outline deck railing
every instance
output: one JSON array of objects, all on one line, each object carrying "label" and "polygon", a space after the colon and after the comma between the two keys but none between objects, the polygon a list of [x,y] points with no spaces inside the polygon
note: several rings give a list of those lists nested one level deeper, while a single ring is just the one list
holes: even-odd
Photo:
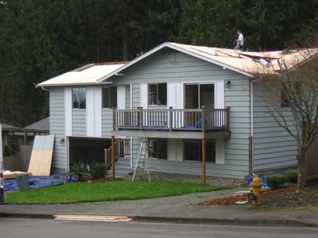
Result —
[{"label": "deck railing", "polygon": [[[112,159],[111,157],[113,148],[112,147],[111,145],[108,149],[104,149],[104,161],[107,167],[109,167],[112,163]],[[120,146],[121,140],[119,139],[118,138],[115,142],[115,159],[116,159],[121,156]]]},{"label": "deck railing", "polygon": [[229,108],[223,109],[212,109],[203,107],[200,109],[174,109],[171,107],[168,109],[145,109],[141,108],[135,109],[113,109],[113,130],[152,130],[181,131],[201,131],[203,132],[213,130],[229,130]]}]

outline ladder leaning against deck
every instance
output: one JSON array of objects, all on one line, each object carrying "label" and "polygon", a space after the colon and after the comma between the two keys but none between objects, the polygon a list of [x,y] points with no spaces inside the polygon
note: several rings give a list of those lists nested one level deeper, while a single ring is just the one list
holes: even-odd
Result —
[{"label": "ladder leaning against deck", "polygon": [[134,170],[132,181],[134,181],[138,169],[139,170],[143,173],[141,174],[147,173],[149,182],[151,181],[150,176],[148,162],[151,157],[152,159],[152,149],[150,146],[150,141],[146,139],[141,139],[141,142],[137,159],[136,164]]}]

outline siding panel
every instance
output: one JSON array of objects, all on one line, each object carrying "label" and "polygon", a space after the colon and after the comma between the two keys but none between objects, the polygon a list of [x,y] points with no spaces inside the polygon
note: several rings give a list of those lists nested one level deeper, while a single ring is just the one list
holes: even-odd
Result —
[{"label": "siding panel", "polygon": [[[279,168],[283,168],[296,166],[296,144],[294,139],[282,128],[278,124],[272,116],[268,113],[265,102],[262,98],[258,96],[260,90],[256,82],[255,84],[254,103],[254,127],[253,150],[253,166],[255,172],[270,170]],[[292,120],[291,116],[289,120],[287,116],[287,122]],[[288,110],[286,113],[288,116]]]},{"label": "siding panel", "polygon": [[[50,108],[50,134],[55,135],[54,147],[53,152],[52,164],[51,168],[54,173],[63,173],[67,172],[66,157],[66,144],[65,131],[64,124],[65,126],[64,107],[64,88],[51,88],[50,91],[50,96],[49,100]],[[61,139],[64,139],[64,143],[61,142]]]}]

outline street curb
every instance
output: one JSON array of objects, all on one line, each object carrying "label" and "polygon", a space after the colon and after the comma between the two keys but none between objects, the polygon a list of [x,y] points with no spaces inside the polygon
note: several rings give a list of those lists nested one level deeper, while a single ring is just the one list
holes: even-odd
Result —
[{"label": "street curb", "polygon": [[[236,218],[232,219],[228,219],[208,218],[199,218],[177,217],[166,217],[144,216],[126,216],[131,218],[133,222],[163,223],[188,224],[214,225],[254,226],[263,227],[307,227],[316,228],[318,227],[318,223],[311,221],[305,221],[293,219],[271,219],[273,220],[265,219],[240,219]],[[37,219],[54,219],[55,214],[34,214],[12,213],[0,213],[0,217],[7,218],[14,218]]]},{"label": "street curb", "polygon": [[0,213],[0,217],[7,218],[22,218],[39,219],[53,219],[54,217],[54,215],[48,214],[33,214],[17,213]]},{"label": "street curb", "polygon": [[293,219],[277,219],[273,220],[263,219],[243,219],[245,220],[234,218],[236,219],[232,219],[204,218],[196,218],[174,217],[163,217],[141,216],[130,216],[134,222],[155,222],[168,223],[187,224],[191,224],[214,225],[224,225],[247,226],[271,227],[318,227],[318,223],[307,221],[301,221]]}]

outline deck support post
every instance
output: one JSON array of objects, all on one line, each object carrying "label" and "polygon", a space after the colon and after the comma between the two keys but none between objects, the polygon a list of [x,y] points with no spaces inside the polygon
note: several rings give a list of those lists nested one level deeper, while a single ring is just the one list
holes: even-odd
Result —
[{"label": "deck support post", "polygon": [[206,139],[202,139],[202,184],[206,184]]},{"label": "deck support post", "polygon": [[115,148],[115,140],[114,136],[112,136],[111,141],[112,151],[111,151],[112,167],[112,178],[115,178],[115,151],[116,153]]}]

